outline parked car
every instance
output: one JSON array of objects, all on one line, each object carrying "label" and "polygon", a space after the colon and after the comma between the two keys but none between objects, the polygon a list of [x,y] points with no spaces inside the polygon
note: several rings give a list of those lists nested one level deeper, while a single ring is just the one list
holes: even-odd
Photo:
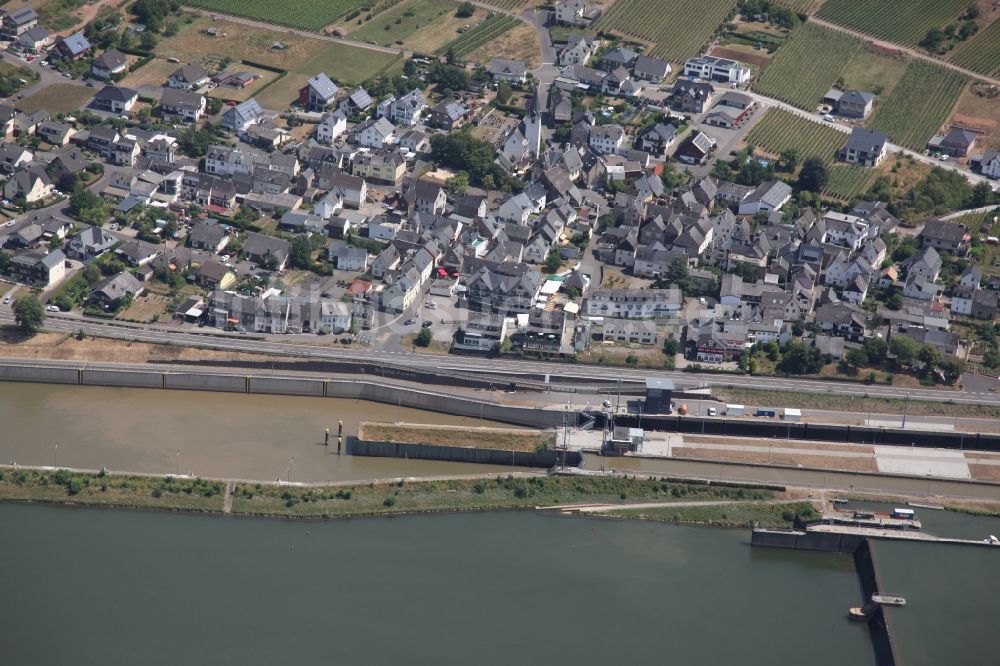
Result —
[{"label": "parked car", "polygon": [[429,320],[425,320],[422,324],[422,328],[428,328],[432,327],[433,323],[433,322]]},{"label": "parked car", "polygon": [[404,326],[410,326],[417,322],[416,321],[416,320],[412,318],[408,319],[404,321]]},{"label": "parked car", "polygon": [[12,301],[12,297],[10,295],[6,295],[3,300],[3,304],[5,305],[9,305]]},{"label": "parked car", "polygon": [[710,416],[717,416],[717,409],[713,407],[709,407],[707,410],[707,415]]},{"label": "parked car", "polygon": [[59,307],[55,305],[48,305],[45,309],[49,312],[59,312],[61,311]]}]

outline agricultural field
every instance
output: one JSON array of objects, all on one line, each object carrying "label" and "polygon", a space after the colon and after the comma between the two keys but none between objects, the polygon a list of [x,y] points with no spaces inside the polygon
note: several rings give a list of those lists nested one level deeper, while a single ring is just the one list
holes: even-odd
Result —
[{"label": "agricultural field", "polygon": [[528,69],[532,69],[541,65],[541,48],[538,34],[533,27],[522,22],[522,23],[498,37],[486,43],[464,56],[465,61],[486,66],[495,58],[499,57],[520,60],[524,61]]},{"label": "agricultural field", "polygon": [[806,110],[814,110],[824,95],[843,73],[857,53],[863,50],[863,40],[845,33],[806,23],[793,33],[792,37],[777,53],[755,84],[756,91]]},{"label": "agricultural field", "polygon": [[245,17],[269,23],[307,30],[319,31],[336,20],[366,4],[367,0],[326,0],[320,4],[312,0],[284,0],[278,3],[271,0],[183,0],[182,4],[206,10]]},{"label": "agricultural field", "polygon": [[[246,25],[223,20],[215,21],[203,18],[187,26],[176,35],[162,41],[155,50],[161,58],[176,57],[182,62],[210,62],[226,59],[236,62],[246,60],[290,71],[289,77],[293,74],[305,75],[305,79],[321,71],[342,83],[359,83],[378,74],[398,60],[396,55],[329,41],[323,41],[278,30]],[[209,36],[204,30],[214,26],[219,32],[218,36]],[[275,41],[282,41],[285,49],[270,48]]]},{"label": "agricultural field", "polygon": [[954,52],[949,58],[951,62],[976,72],[989,76],[1000,76],[1000,19],[997,19]]},{"label": "agricultural field", "polygon": [[907,0],[903,2],[884,0],[826,0],[816,15],[821,18],[893,42],[915,47],[930,29],[943,27],[956,21],[958,17],[969,4],[971,0]]},{"label": "agricultural field", "polygon": [[800,14],[807,14],[812,7],[817,3],[817,0],[771,0],[772,4],[790,9]]},{"label": "agricultural field", "polygon": [[778,156],[783,150],[796,149],[800,165],[808,157],[818,157],[828,166],[830,178],[823,195],[841,199],[848,199],[863,192],[874,178],[875,171],[854,165],[835,163],[836,152],[847,139],[847,134],[827,125],[812,121],[781,109],[770,109],[748,134],[746,139],[747,143],[773,156]]},{"label": "agricultural field", "polygon": [[[417,34],[427,30],[441,38],[448,39],[444,35],[454,34],[442,27],[442,23],[455,17],[459,4],[450,0],[409,0],[396,5],[390,9],[377,15],[361,27],[349,32],[349,37],[354,40],[374,42],[384,46],[393,46],[404,45]],[[476,21],[472,18],[459,20],[458,25]]]},{"label": "agricultural field", "polygon": [[673,0],[667,4],[660,0],[617,0],[594,25],[595,29],[619,34],[649,43],[651,47],[648,54],[679,63],[700,52],[736,4],[735,0]]},{"label": "agricultural field", "polygon": [[459,38],[439,48],[436,53],[442,54],[450,51],[458,58],[464,57],[481,46],[499,37],[521,23],[519,19],[503,14],[498,14],[480,23],[472,29],[459,36]]},{"label": "agricultural field", "polygon": [[509,11],[517,10],[529,4],[529,0],[482,0],[483,3],[502,10]]},{"label": "agricultural field", "polygon": [[906,72],[897,84],[893,93],[881,101],[869,123],[872,128],[884,132],[895,143],[916,150],[922,150],[927,142],[942,126],[954,107],[969,80],[961,74],[924,60],[914,60],[908,66]]}]

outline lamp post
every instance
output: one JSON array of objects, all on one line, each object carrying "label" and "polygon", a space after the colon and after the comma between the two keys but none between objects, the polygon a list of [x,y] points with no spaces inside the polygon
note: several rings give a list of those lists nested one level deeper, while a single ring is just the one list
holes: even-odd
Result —
[{"label": "lamp post", "polygon": [[175,476],[179,476],[179,456],[181,455],[181,451],[179,449],[176,451],[175,458]]},{"label": "lamp post", "polygon": [[57,441],[54,445],[54,458],[53,467],[56,468],[58,467],[57,460],[58,447],[58,443]]}]

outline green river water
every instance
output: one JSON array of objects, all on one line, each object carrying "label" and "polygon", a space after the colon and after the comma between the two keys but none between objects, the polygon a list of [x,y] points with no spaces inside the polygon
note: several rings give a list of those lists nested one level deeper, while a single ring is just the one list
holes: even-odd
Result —
[{"label": "green river water", "polygon": [[849,556],[750,548],[747,531],[554,517],[530,513],[459,514],[312,523],[8,504],[0,506],[0,571],[5,572],[4,603],[0,605],[0,653],[6,666],[73,664],[495,664],[741,664],[755,666],[871,664],[874,660],[866,628],[846,621],[845,610],[859,599],[859,585]]}]

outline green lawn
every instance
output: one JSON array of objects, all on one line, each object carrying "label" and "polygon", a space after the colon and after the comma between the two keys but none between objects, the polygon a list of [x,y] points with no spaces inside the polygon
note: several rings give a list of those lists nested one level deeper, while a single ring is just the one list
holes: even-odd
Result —
[{"label": "green lawn", "polygon": [[78,110],[93,96],[95,90],[79,85],[64,83],[56,83],[43,88],[34,94],[17,103],[17,108],[25,113],[31,113],[40,109],[44,109],[54,116],[59,113],[67,113]]},{"label": "green lawn", "polygon": [[411,0],[401,3],[385,12],[379,14],[363,26],[349,33],[351,39],[362,41],[371,41],[384,46],[397,46],[405,43],[408,38],[421,29],[425,29],[437,22],[454,15],[458,7],[458,3],[448,0]]}]

